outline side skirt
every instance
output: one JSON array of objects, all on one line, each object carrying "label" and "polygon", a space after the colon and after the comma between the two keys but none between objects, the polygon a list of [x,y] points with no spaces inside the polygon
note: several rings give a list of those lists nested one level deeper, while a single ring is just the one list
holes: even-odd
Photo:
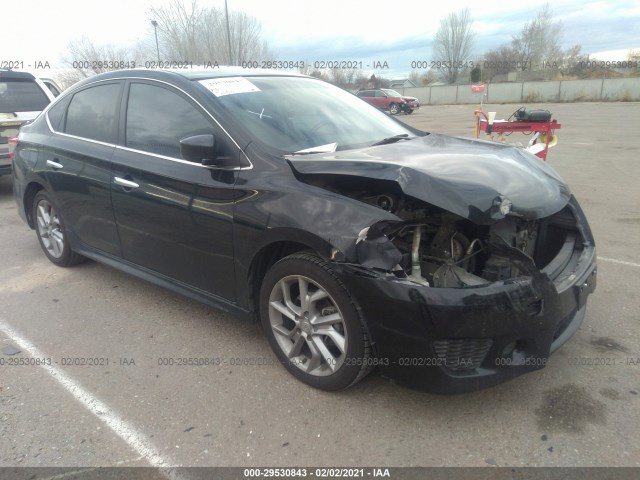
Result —
[{"label": "side skirt", "polygon": [[123,259],[112,256],[90,248],[80,242],[76,237],[72,243],[74,251],[88,258],[151,283],[187,297],[225,312],[249,322],[254,323],[255,319],[251,313],[234,303],[220,297],[177,281],[158,273],[131,263]]}]

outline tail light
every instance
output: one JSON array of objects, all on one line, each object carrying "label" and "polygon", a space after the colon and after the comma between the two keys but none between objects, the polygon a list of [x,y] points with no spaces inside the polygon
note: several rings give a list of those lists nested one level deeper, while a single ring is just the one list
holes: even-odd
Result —
[{"label": "tail light", "polygon": [[15,150],[18,144],[18,139],[19,138],[15,137],[14,138],[10,138],[8,141],[9,155],[11,162],[14,162]]}]

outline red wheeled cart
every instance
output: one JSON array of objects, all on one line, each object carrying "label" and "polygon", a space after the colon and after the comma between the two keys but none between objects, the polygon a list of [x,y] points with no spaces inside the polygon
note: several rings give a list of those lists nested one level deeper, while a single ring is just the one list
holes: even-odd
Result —
[{"label": "red wheeled cart", "polygon": [[475,137],[479,138],[479,132],[483,131],[494,140],[494,134],[498,136],[497,140],[505,142],[505,135],[509,135],[514,132],[520,132],[526,134],[534,134],[525,149],[546,161],[549,148],[557,145],[557,138],[554,132],[562,127],[556,120],[552,120],[550,112],[539,110],[532,112],[527,112],[523,106],[512,114],[507,121],[501,120],[495,120],[495,112],[485,113],[482,109],[483,102],[485,95],[485,84],[473,84],[471,88],[472,93],[480,93],[480,106],[475,112]]},{"label": "red wheeled cart", "polygon": [[504,135],[515,132],[519,132],[527,134],[534,134],[526,149],[542,159],[546,161],[548,150],[558,142],[554,132],[562,127],[556,120],[542,121],[523,121],[519,120],[513,121],[496,120],[490,119],[489,115],[481,110],[475,110],[476,126],[476,139],[481,131],[489,135],[497,134],[500,137],[497,139],[504,141]]}]

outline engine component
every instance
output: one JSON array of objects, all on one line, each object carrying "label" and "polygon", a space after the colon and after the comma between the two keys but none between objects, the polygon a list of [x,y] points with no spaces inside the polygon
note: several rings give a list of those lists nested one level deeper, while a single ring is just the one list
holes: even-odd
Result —
[{"label": "engine component", "polygon": [[504,280],[508,279],[512,277],[512,263],[509,259],[495,255],[492,255],[486,262],[483,270],[482,277],[492,282]]},{"label": "engine component", "polygon": [[468,272],[462,268],[450,263],[442,264],[434,273],[433,276],[434,287],[447,288],[460,288],[487,284],[488,281]]},{"label": "engine component", "polygon": [[411,259],[411,274],[408,278],[413,282],[425,286],[429,286],[428,282],[422,275],[421,265],[420,260],[420,246],[421,240],[422,226],[417,226],[414,231],[412,244]]},{"label": "engine component", "polygon": [[[359,192],[352,192],[349,194],[358,200],[368,204],[373,205],[384,210],[395,214],[399,209],[402,202],[398,196],[392,193],[385,193],[377,194],[367,191],[363,191]],[[350,193],[344,192],[346,194]]]},{"label": "engine component", "polygon": [[378,195],[374,203],[380,208],[386,211],[390,212],[394,212],[397,208],[397,201],[392,196],[388,195]]},{"label": "engine component", "polygon": [[459,232],[457,232],[454,224],[449,223],[445,223],[437,231],[430,245],[429,251],[429,255],[435,258],[450,259],[457,261],[463,257],[470,244],[469,240]]}]

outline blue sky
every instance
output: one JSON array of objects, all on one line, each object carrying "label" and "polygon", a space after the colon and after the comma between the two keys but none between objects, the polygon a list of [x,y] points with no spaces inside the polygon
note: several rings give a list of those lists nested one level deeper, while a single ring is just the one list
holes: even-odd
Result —
[{"label": "blue sky", "polygon": [[[487,50],[508,42],[539,9],[541,5],[528,2],[488,2],[449,0],[436,10],[423,0],[406,0],[397,3],[356,0],[228,0],[229,8],[245,11],[261,21],[264,35],[279,59],[322,60],[354,60],[369,63],[373,60],[387,61],[391,69],[378,72],[388,76],[400,76],[408,72],[412,60],[432,60],[432,42],[441,18],[453,11],[469,8],[476,33],[474,54],[478,56]],[[55,65],[65,52],[68,41],[84,36],[98,44],[126,45],[151,39],[153,34],[148,11],[149,7],[170,0],[110,0],[106,2],[91,2],[75,0],[33,0],[13,2],[11,18],[30,18],[28,27],[22,22],[6,22],[3,28],[3,37],[23,40],[0,45],[0,60],[48,61]],[[581,44],[583,52],[609,59],[622,59],[629,49],[640,49],[640,1],[606,1],[555,0],[552,4],[553,15],[564,24],[562,47]],[[197,0],[202,5],[224,6],[224,0]]]}]

